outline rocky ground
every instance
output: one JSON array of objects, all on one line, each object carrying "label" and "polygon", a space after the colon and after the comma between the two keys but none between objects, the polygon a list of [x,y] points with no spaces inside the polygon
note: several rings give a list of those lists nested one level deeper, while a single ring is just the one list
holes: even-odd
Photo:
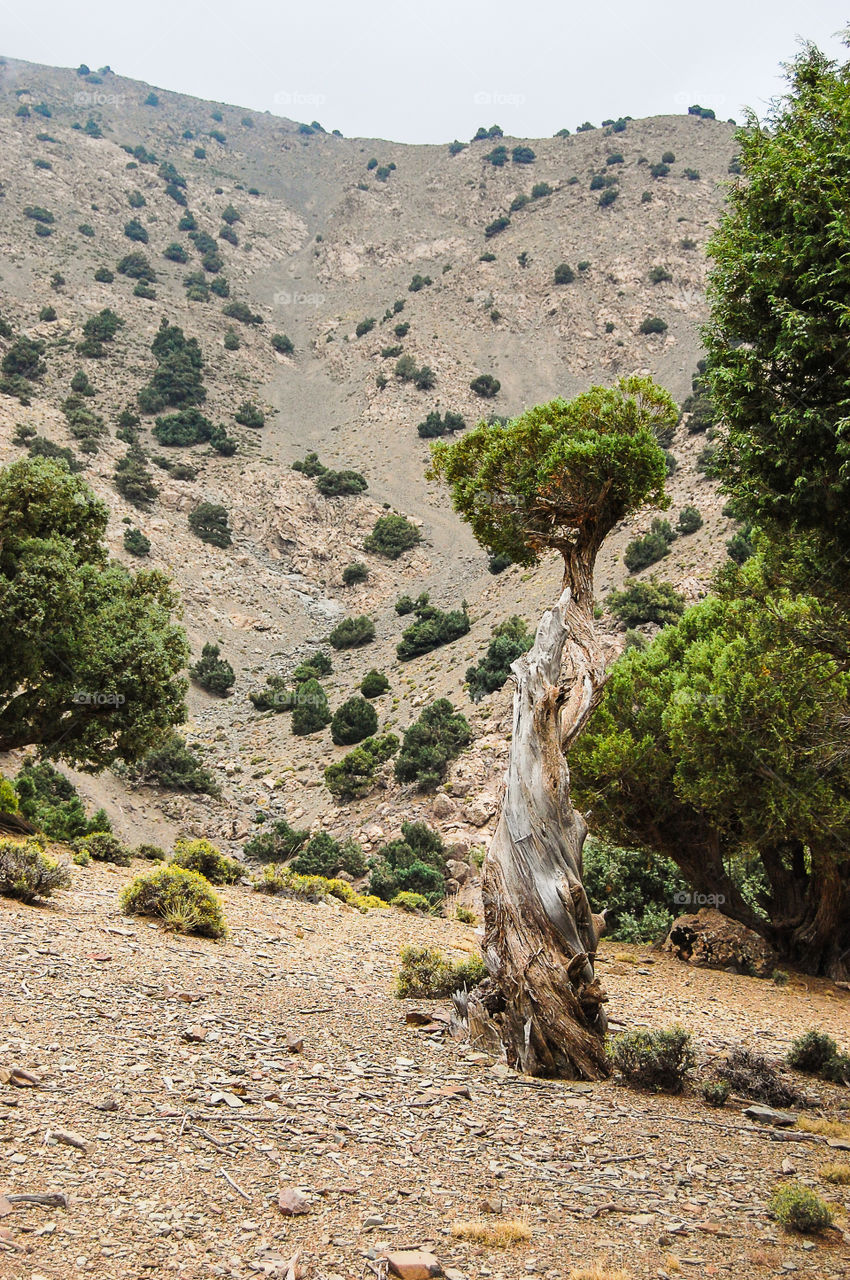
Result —
[{"label": "rocky ground", "polygon": [[[564,1280],[598,1264],[600,1277],[731,1276],[736,1280],[790,1274],[820,1280],[850,1276],[849,1189],[823,1185],[818,1171],[846,1155],[822,1137],[761,1127],[742,1115],[743,1099],[709,1111],[693,1088],[680,1099],[637,1093],[614,1081],[594,1085],[528,1079],[445,1034],[433,1019],[420,1028],[408,1021],[416,1009],[437,1016],[445,1005],[395,999],[392,986],[402,944],[437,944],[459,954],[476,949],[474,929],[446,920],[265,898],[240,885],[221,890],[231,931],[225,943],[165,935],[153,922],[120,916],[118,890],[143,864],[128,870],[94,864],[74,870],[74,886],[49,907],[35,908],[0,899],[0,947],[5,960],[0,1017],[0,1274],[12,1280],[130,1280],[268,1276],[334,1280],[387,1274],[383,1256],[416,1248],[434,1254],[448,1277]],[[792,1036],[815,1025],[846,1041],[850,995],[826,981],[795,978],[783,989],[757,979],[691,968],[662,953],[610,943],[602,945],[600,964],[617,1028],[684,1024],[699,1046],[698,1083],[714,1058],[740,1042],[770,1057],[783,1055]],[[839,1226],[817,1240],[787,1235],[765,1209],[774,1186],[791,1176],[810,1184],[836,1206]],[[481,1220],[489,1228],[518,1219],[528,1239],[502,1250],[457,1238],[457,1224]],[[810,1090],[822,1114],[849,1120],[847,1091],[819,1084]]]}]

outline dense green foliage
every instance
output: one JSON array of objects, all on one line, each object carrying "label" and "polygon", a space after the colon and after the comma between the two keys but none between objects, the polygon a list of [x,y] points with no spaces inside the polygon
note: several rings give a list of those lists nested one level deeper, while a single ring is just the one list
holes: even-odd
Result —
[{"label": "dense green foliage", "polygon": [[373,706],[361,695],[355,695],[342,704],[334,714],[331,720],[331,731],[332,741],[337,745],[353,745],[374,734],[378,726],[378,718]]},{"label": "dense green foliage", "polygon": [[[558,544],[569,530],[593,518],[602,535],[645,501],[664,506],[665,462],[656,434],[677,420],[676,408],[668,394],[648,379],[634,376],[620,380],[613,389],[592,388],[569,402],[559,399],[529,410],[508,423],[481,424],[451,444],[440,441],[433,445],[431,474],[448,484],[455,508],[471,526],[478,541],[492,553],[508,554],[517,564],[534,565],[543,550]],[[486,503],[480,501],[481,492],[489,495]]]},{"label": "dense green foliage", "polygon": [[219,850],[206,839],[187,839],[183,838],[176,841],[173,855],[169,865],[197,872],[212,884],[219,885],[236,883],[245,873],[245,869],[240,863],[221,854]]},{"label": "dense green foliage", "polygon": [[[13,783],[19,811],[38,831],[53,839],[67,841],[93,832],[109,830],[109,821],[103,810],[97,811],[91,818],[87,818],[83,805],[73,784],[48,761],[35,762],[27,757]],[[9,802],[5,800],[2,808],[9,809]]]},{"label": "dense green foliage", "polygon": [[183,737],[176,732],[169,735],[160,745],[149,752],[129,769],[130,777],[141,782],[160,786],[164,789],[199,794],[217,795],[219,790],[214,778],[204,766],[196,751],[188,745]]},{"label": "dense green foliage", "polygon": [[416,620],[405,629],[396,650],[399,661],[406,661],[456,640],[469,632],[471,625],[465,601],[460,610],[444,611],[430,604],[426,596],[413,604]]},{"label": "dense green foliage", "polygon": [[364,550],[395,561],[406,551],[417,545],[421,540],[421,534],[417,526],[398,513],[378,517],[372,531],[364,541]]},{"label": "dense green foliage", "polygon": [[0,659],[0,750],[36,743],[44,756],[61,757],[85,769],[99,769],[119,758],[132,761],[154,744],[171,726],[183,720],[185,683],[180,674],[188,656],[185,636],[171,619],[178,603],[167,577],[156,571],[131,572],[106,557],[104,542],[108,511],[80,478],[47,459],[26,459],[0,471],[0,525],[4,530],[0,561],[0,615],[5,621],[6,639]]},{"label": "dense green foliage", "polygon": [[687,893],[687,884],[672,861],[658,852],[622,848],[600,838],[589,837],[583,848],[583,884],[595,911],[607,910],[606,936],[628,942],[652,940],[666,933],[675,916],[681,913],[676,895]]},{"label": "dense green foliage", "polygon": [[394,734],[388,733],[378,737],[366,739],[340,760],[327,767],[324,774],[325,784],[335,799],[344,802],[361,798],[369,793],[375,785],[378,769],[398,750],[399,740]]},{"label": "dense green foliage", "polygon": [[456,710],[447,699],[438,699],[424,708],[419,718],[405,731],[402,746],[394,767],[396,780],[403,783],[414,783],[419,791],[434,791],[445,779],[449,765],[471,741],[472,733],[466,718]]},{"label": "dense green foliage", "polygon": [[389,902],[400,892],[412,892],[420,894],[434,904],[442,900],[445,895],[446,867],[446,849],[439,833],[421,822],[402,822],[402,836],[387,843],[369,862],[370,875],[369,892]]},{"label": "dense green foliage", "polygon": [[344,618],[329,634],[328,641],[335,649],[340,650],[358,647],[371,642],[375,637],[375,625],[371,618],[365,615]]},{"label": "dense green foliage", "polygon": [[228,513],[222,505],[202,501],[189,515],[188,524],[191,531],[204,542],[224,549],[232,544],[232,538],[228,522]]},{"label": "dense green foliage", "polygon": [[219,645],[209,642],[204,644],[199,660],[188,669],[193,680],[208,692],[224,697],[235,683],[235,674],[231,665],[226,659],[221,658]]},{"label": "dense green foliage", "polygon": [[685,610],[685,601],[675,590],[670,583],[651,580],[632,584],[620,591],[612,591],[608,598],[608,604],[613,614],[627,627],[633,627],[649,623],[662,626],[675,622]]},{"label": "dense green foliage", "polygon": [[183,869],[179,866],[168,865],[148,875],[138,877],[123,890],[120,899],[122,912],[127,915],[149,916],[160,919],[166,929],[175,932],[213,938],[225,936],[226,928],[221,902],[204,876],[195,871]]}]

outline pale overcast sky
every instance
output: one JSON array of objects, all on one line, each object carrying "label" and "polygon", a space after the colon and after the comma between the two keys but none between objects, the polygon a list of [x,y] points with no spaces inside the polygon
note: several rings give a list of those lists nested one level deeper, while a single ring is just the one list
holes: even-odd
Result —
[{"label": "pale overcast sky", "polygon": [[331,0],[325,3],[275,3],[265,0],[146,0],[132,5],[111,0],[42,0],[37,4],[4,7],[0,54],[53,65],[111,65],[114,71],[166,89],[324,124],[349,136],[382,137],[411,143],[468,139],[479,124],[499,123],[507,133],[527,137],[551,136],[557,129],[610,117],[679,113],[695,102],[714,108],[719,118],[740,118],[745,104],[761,112],[782,87],[780,64],[794,55],[800,37],[814,41],[834,56],[844,56],[836,34],[847,26],[847,0],[710,0],[610,0],[605,5],[591,0],[492,0],[487,4],[440,0],[414,5],[401,0]]}]

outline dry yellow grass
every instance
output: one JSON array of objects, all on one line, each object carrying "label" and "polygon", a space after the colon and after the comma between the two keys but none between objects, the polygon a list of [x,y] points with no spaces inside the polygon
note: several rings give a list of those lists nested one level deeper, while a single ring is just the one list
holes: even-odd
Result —
[{"label": "dry yellow grass", "polygon": [[836,1185],[850,1185],[850,1164],[846,1163],[834,1163],[822,1167],[820,1171],[820,1177],[827,1182]]},{"label": "dry yellow grass", "polygon": [[798,1119],[796,1127],[802,1131],[834,1138],[850,1139],[850,1123],[831,1120],[820,1117],[812,1117],[802,1116]]},{"label": "dry yellow grass", "polygon": [[502,1220],[491,1223],[480,1220],[457,1221],[452,1224],[451,1230],[453,1237],[493,1248],[504,1248],[527,1242],[531,1239],[532,1233],[529,1224],[523,1219],[516,1218]]},{"label": "dry yellow grass", "polygon": [[612,1270],[604,1265],[594,1264],[588,1267],[570,1270],[568,1280],[631,1280],[626,1272],[620,1269]]}]

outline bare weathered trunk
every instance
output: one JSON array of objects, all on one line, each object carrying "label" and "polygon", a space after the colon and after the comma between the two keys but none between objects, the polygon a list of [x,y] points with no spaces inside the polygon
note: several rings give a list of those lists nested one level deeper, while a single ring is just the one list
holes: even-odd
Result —
[{"label": "bare weathered trunk", "polygon": [[530,1074],[598,1079],[610,1073],[604,1047],[606,995],[594,972],[595,952],[602,921],[593,917],[582,883],[582,849],[587,830],[582,816],[571,808],[566,748],[579,733],[600,696],[604,677],[604,659],[594,631],[590,571],[577,580],[571,574],[557,604],[543,615],[532,649],[511,667],[517,682],[505,793],[498,825],[482,870],[485,923],[484,954],[490,977],[470,998],[470,1033],[487,1026],[497,1030],[510,1064]]}]

